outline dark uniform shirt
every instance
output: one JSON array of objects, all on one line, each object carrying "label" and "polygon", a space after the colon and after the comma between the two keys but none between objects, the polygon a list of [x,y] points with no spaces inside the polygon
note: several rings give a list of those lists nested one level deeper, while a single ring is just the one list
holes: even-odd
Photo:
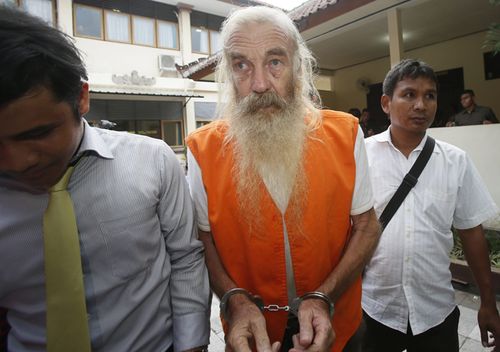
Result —
[{"label": "dark uniform shirt", "polygon": [[483,121],[488,120],[494,123],[499,123],[494,113],[491,108],[482,106],[477,106],[477,104],[471,112],[464,110],[455,115],[455,125],[457,126],[474,125],[483,124]]}]

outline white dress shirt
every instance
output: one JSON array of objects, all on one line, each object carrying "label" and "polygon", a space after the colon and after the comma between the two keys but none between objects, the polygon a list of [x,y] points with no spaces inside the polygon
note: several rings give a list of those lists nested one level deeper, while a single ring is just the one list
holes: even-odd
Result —
[{"label": "white dress shirt", "polygon": [[[373,207],[373,196],[371,187],[369,181],[369,175],[367,158],[365,148],[363,133],[359,126],[355,144],[354,152],[356,167],[355,185],[351,208],[351,215],[358,215],[367,211]],[[189,182],[191,194],[195,205],[198,227],[203,231],[210,232],[210,226],[208,216],[208,204],[207,197],[203,183],[202,172],[196,160],[188,148],[187,153],[188,171],[187,178]]]},{"label": "white dress shirt", "polygon": [[[162,141],[142,136],[93,128],[85,122],[85,134],[78,154],[87,153],[77,165],[68,186],[75,208],[79,233],[89,325],[93,351],[114,352],[134,351],[163,352],[173,344],[176,351],[208,344],[209,334],[209,283],[203,255],[203,247],[197,236],[192,205],[184,175],[172,150]],[[9,348],[13,351],[45,351],[45,295],[42,221],[49,194],[32,194],[13,187],[12,181],[0,176],[0,306],[8,309],[8,320],[12,328],[8,337]]]},{"label": "white dress shirt", "polygon": [[[455,307],[454,292],[451,282],[449,254],[453,246],[452,225],[458,229],[468,229],[478,225],[497,214],[498,209],[488,192],[478,172],[464,151],[452,145],[437,140],[434,150],[416,185],[410,192],[382,234],[379,244],[370,262],[365,269],[362,303],[364,309],[369,316],[389,327],[406,333],[409,320],[413,334],[419,334],[443,322]],[[428,136],[424,137],[419,146],[407,158],[392,144],[389,130],[367,139],[366,146],[375,201],[375,211],[379,216],[422,150]]]}]

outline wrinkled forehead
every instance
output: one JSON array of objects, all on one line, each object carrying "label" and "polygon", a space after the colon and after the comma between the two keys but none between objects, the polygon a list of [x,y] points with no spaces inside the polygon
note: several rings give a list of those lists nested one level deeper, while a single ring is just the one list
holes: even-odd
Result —
[{"label": "wrinkled forehead", "polygon": [[225,50],[229,53],[248,51],[256,53],[259,52],[266,52],[270,49],[280,48],[290,56],[293,54],[293,40],[284,30],[277,26],[269,23],[263,23],[251,22],[240,26],[233,31],[229,36],[225,44]]}]

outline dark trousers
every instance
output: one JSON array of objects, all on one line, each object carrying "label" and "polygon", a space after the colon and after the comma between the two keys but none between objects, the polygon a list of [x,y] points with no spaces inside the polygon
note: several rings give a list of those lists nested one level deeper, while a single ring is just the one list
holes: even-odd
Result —
[{"label": "dark trousers", "polygon": [[408,329],[406,334],[388,327],[373,319],[363,312],[363,318],[366,330],[363,337],[363,352],[400,352],[406,349],[409,352],[459,352],[458,325],[460,313],[458,307],[455,307],[451,314],[440,324],[418,335],[413,335],[410,325],[408,323]]}]

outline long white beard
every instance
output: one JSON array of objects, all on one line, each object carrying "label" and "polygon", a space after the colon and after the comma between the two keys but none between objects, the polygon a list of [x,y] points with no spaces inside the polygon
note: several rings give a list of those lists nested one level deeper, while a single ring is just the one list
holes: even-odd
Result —
[{"label": "long white beard", "polygon": [[[261,201],[260,182],[261,178],[278,209],[284,214],[290,206],[293,217],[300,217],[303,200],[306,179],[303,171],[303,157],[306,132],[305,115],[305,110],[296,98],[282,99],[274,93],[264,93],[269,95],[255,95],[244,98],[228,109],[229,129],[226,141],[234,140],[236,162],[234,176],[236,181],[240,205],[249,220],[259,218]],[[266,111],[261,108],[271,106],[275,108],[271,111]]]}]

